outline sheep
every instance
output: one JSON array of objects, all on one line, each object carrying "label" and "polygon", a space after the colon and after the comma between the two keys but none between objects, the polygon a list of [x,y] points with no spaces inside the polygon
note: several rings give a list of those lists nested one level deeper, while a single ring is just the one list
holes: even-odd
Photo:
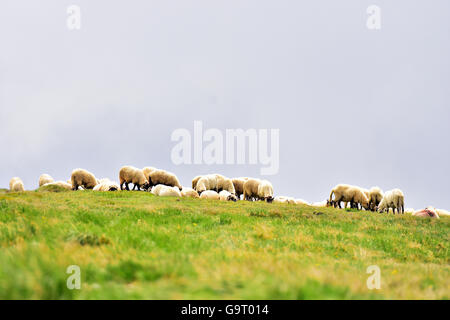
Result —
[{"label": "sheep", "polygon": [[150,185],[142,170],[131,166],[125,166],[120,169],[119,176],[119,181],[120,189],[123,190],[123,186],[125,183],[125,189],[129,191],[129,183],[133,183],[133,190],[137,189],[139,192],[141,188],[148,191]]},{"label": "sheep", "polygon": [[39,178],[39,187],[43,186],[45,184],[54,182],[54,180],[50,175],[46,174],[42,174]]},{"label": "sheep", "polygon": [[442,209],[436,209],[437,214],[440,216],[450,216],[450,212],[446,210]]},{"label": "sheep", "polygon": [[25,191],[23,182],[20,178],[16,177],[13,177],[10,181],[9,185],[10,189],[10,191],[15,192],[20,192]]},{"label": "sheep", "polygon": [[232,181],[233,184],[235,189],[235,193],[237,198],[240,199],[240,197],[243,193],[243,188],[245,181],[246,181],[250,178],[246,177],[241,177],[239,178],[233,178]]},{"label": "sheep", "polygon": [[323,208],[331,206],[330,202],[326,200],[319,202],[315,202],[311,204],[311,206],[316,207]]},{"label": "sheep", "polygon": [[72,184],[65,181],[56,181],[54,182],[50,182],[43,185],[42,186],[42,187],[54,185],[61,187],[67,190],[72,190]]},{"label": "sheep", "polygon": [[93,189],[98,183],[98,182],[94,175],[86,170],[82,169],[76,169],[72,171],[71,180],[72,188],[74,191],[78,190],[78,187],[81,186],[85,189]]},{"label": "sheep", "polygon": [[96,191],[116,191],[120,189],[120,187],[117,183],[112,181],[108,179],[100,179],[99,182],[100,183],[96,185],[93,190]]},{"label": "sheep", "polygon": [[434,207],[433,207],[430,206],[425,209],[414,212],[412,215],[418,217],[427,217],[440,219],[440,218]]},{"label": "sheep", "polygon": [[278,196],[274,198],[273,202],[276,203],[281,203],[296,204],[296,202],[294,198],[285,196]]},{"label": "sheep", "polygon": [[220,196],[219,195],[216,191],[210,190],[206,190],[202,192],[200,196],[201,199],[207,199],[216,200],[220,200]]},{"label": "sheep", "polygon": [[381,201],[383,197],[383,193],[381,189],[378,187],[372,187],[369,192],[369,197],[368,195],[369,200],[369,204],[370,208],[371,211],[375,211],[375,209],[379,204]]},{"label": "sheep", "polygon": [[415,212],[416,212],[416,210],[412,208],[407,208],[406,210],[405,208],[405,213],[412,214]]},{"label": "sheep", "polygon": [[182,198],[183,197],[200,198],[200,197],[197,192],[193,189],[185,187],[183,187],[181,191]]},{"label": "sheep", "polygon": [[147,180],[149,180],[149,176],[151,172],[156,171],[157,169],[153,167],[144,167],[142,170]]},{"label": "sheep", "polygon": [[219,174],[210,174],[201,177],[197,182],[195,190],[200,194],[207,190],[212,190],[218,192],[225,190],[229,192],[235,196],[235,191],[234,186],[232,180],[223,176]]},{"label": "sheep", "polygon": [[226,190],[223,190],[219,192],[219,199],[222,201],[232,201],[236,202],[237,201],[237,197]]},{"label": "sheep", "polygon": [[195,177],[192,180],[192,189],[196,190],[196,188],[198,181],[205,175],[199,175]]},{"label": "sheep", "polygon": [[403,192],[399,189],[394,189],[385,193],[379,205],[377,210],[378,212],[382,212],[389,211],[389,208],[392,208],[394,215],[395,213],[395,209],[397,209],[397,213],[404,213],[404,197]]},{"label": "sheep", "polygon": [[244,184],[244,200],[253,200],[251,199],[263,200],[267,202],[272,202],[274,198],[273,197],[273,189],[272,185],[269,181],[250,178]]},{"label": "sheep", "polygon": [[[330,194],[329,201],[328,199],[327,205],[331,205],[337,206],[341,208],[340,202],[342,201],[345,203],[345,207],[347,207],[347,203],[350,202],[352,208],[354,204],[360,205],[367,210],[369,209],[369,200],[366,195],[364,191],[360,188],[355,186],[341,184],[333,188]],[[335,198],[336,199],[332,200],[333,193]]]},{"label": "sheep", "polygon": [[165,185],[159,184],[154,187],[153,187],[151,193],[157,196],[167,197],[165,196],[181,197],[182,195],[178,188],[179,187],[173,187]]},{"label": "sheep", "polygon": [[177,177],[172,173],[164,170],[158,169],[153,171],[149,172],[148,181],[150,186],[154,186],[160,184],[161,184],[172,187],[176,187],[180,190],[182,190],[182,187]]}]

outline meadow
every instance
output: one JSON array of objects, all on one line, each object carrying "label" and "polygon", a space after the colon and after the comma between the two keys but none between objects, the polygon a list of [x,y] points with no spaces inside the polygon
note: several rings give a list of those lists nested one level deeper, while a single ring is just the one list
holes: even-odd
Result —
[{"label": "meadow", "polygon": [[[43,188],[43,190],[12,193],[0,190],[0,299],[446,299],[450,298],[449,218],[433,219],[351,210],[343,210],[287,204],[269,204],[261,202],[222,202],[210,200],[156,197],[147,192],[119,191],[115,192],[67,191],[57,188]],[[381,290],[369,290],[365,282],[370,275],[365,272],[369,265],[378,265],[381,271]],[[79,265],[81,272],[81,290],[68,290],[66,283],[69,276],[66,271],[69,265]]]}]

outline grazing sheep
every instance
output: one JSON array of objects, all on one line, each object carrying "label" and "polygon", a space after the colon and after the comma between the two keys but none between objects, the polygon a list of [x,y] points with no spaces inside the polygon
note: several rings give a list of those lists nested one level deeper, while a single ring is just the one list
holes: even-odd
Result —
[{"label": "grazing sheep", "polygon": [[182,196],[180,191],[179,191],[178,187],[173,187],[165,185],[160,184],[152,188],[152,193],[155,195],[163,197],[171,196],[174,197],[180,197]]},{"label": "grazing sheep", "polygon": [[144,174],[144,175],[149,182],[149,177],[150,173],[157,170],[156,168],[152,167],[144,167],[142,170]]},{"label": "grazing sheep", "polygon": [[182,197],[199,198],[201,198],[200,197],[197,192],[193,189],[185,187],[183,187],[181,191],[181,193]]},{"label": "grazing sheep", "polygon": [[43,186],[45,184],[54,182],[54,180],[50,175],[46,174],[42,174],[39,178],[39,187]]},{"label": "grazing sheep", "polygon": [[296,202],[294,198],[285,196],[278,196],[274,198],[273,202],[276,203],[281,203],[296,204]]},{"label": "grazing sheep", "polygon": [[220,200],[220,196],[219,195],[216,191],[210,190],[206,190],[202,192],[200,196],[201,199],[205,199]]},{"label": "grazing sheep", "polygon": [[273,189],[272,185],[269,181],[250,178],[244,184],[244,200],[248,200],[250,201],[254,199],[261,200],[268,202],[272,202],[274,198],[273,197]]},{"label": "grazing sheep", "polygon": [[120,189],[120,187],[117,183],[112,181],[108,179],[100,179],[99,182],[100,183],[96,185],[93,190],[96,191],[116,191]]},{"label": "grazing sheep", "polygon": [[236,202],[237,201],[237,197],[228,191],[227,190],[223,190],[219,192],[219,199],[222,201],[232,201]]},{"label": "grazing sheep", "polygon": [[426,209],[420,210],[413,213],[412,215],[418,217],[424,217],[435,218],[439,219],[439,216],[435,208],[431,207],[427,207]]},{"label": "grazing sheep", "polygon": [[232,181],[233,185],[234,185],[236,197],[239,199],[243,193],[244,189],[244,183],[250,178],[246,177],[242,177],[238,178],[233,178]]},{"label": "grazing sheep", "polygon": [[219,174],[209,174],[201,177],[197,182],[196,187],[196,191],[200,194],[207,190],[212,190],[218,192],[225,190],[231,193],[231,194],[235,194],[234,186],[232,180],[223,176]]},{"label": "grazing sheep", "polygon": [[9,185],[10,189],[10,191],[15,192],[20,192],[25,191],[23,182],[20,178],[16,177],[13,177],[10,181]]},{"label": "grazing sheep", "polygon": [[96,186],[98,181],[97,180],[94,175],[86,170],[82,169],[76,169],[72,171],[71,179],[72,189],[74,190],[78,190],[78,187],[81,186],[85,189],[92,189]]},{"label": "grazing sheep", "polygon": [[133,183],[133,190],[137,189],[139,192],[141,188],[147,191],[150,186],[149,183],[142,170],[131,166],[125,166],[120,169],[119,176],[119,181],[120,189],[123,190],[123,186],[125,183],[125,189],[129,191],[129,183]]},{"label": "grazing sheep", "polygon": [[199,175],[195,177],[192,180],[192,189],[196,190],[197,185],[198,181],[205,175]]},{"label": "grazing sheep", "polygon": [[404,213],[404,197],[403,192],[399,189],[394,189],[385,193],[378,207],[378,212],[382,212],[389,211],[389,208],[392,208],[394,215],[395,213],[395,209],[397,209],[397,213]]},{"label": "grazing sheep", "polygon": [[383,197],[383,193],[381,189],[378,187],[372,187],[369,192],[369,197],[368,195],[369,201],[370,210],[375,211],[375,209],[379,204],[381,201]]},{"label": "grazing sheep", "polygon": [[164,170],[158,169],[149,173],[148,179],[150,186],[154,186],[160,184],[161,184],[172,187],[177,187],[181,191],[182,187],[178,179],[175,174],[172,173]]},{"label": "grazing sheep", "polygon": [[[342,200],[345,204],[345,207],[347,207],[347,203],[350,202],[353,208],[353,204],[360,205],[367,210],[369,209],[369,200],[366,195],[364,191],[360,188],[355,186],[341,184],[333,188],[330,194],[329,199],[327,203],[328,205],[332,204],[336,207],[342,208],[340,203]],[[335,200],[332,199],[333,193]]]}]

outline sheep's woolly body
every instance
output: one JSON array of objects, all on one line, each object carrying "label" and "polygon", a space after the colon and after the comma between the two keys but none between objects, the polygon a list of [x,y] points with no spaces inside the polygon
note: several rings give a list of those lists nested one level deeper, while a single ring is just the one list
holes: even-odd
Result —
[{"label": "sheep's woolly body", "polygon": [[179,187],[173,187],[165,185],[159,184],[152,188],[151,193],[157,196],[165,197],[169,196],[174,197],[181,197],[182,195],[178,188]]},{"label": "sheep's woolly body", "polygon": [[200,197],[201,199],[205,199],[220,200],[220,196],[219,195],[216,191],[210,190],[205,190],[205,191],[201,193]]},{"label": "sheep's woolly body", "polygon": [[116,191],[120,189],[120,187],[117,183],[112,181],[108,179],[103,179],[99,180],[100,183],[94,187],[93,191]]},{"label": "sheep's woolly body", "polygon": [[71,180],[71,182],[73,190],[78,190],[78,187],[81,186],[85,189],[92,189],[96,186],[98,181],[97,180],[94,175],[86,170],[82,169],[76,169],[72,171]]},{"label": "sheep's woolly body", "polygon": [[141,186],[144,190],[148,189],[149,183],[147,179],[144,174],[143,170],[130,166],[125,166],[120,169],[119,176],[119,181],[120,189],[123,190],[123,186],[125,183],[125,189],[129,191],[129,183],[133,183],[133,190],[138,189],[136,190],[140,190]]},{"label": "sheep's woolly body", "polygon": [[422,217],[435,218],[440,219],[440,218],[435,208],[430,206],[425,209],[414,212],[412,215],[416,217]]},{"label": "sheep's woolly body", "polygon": [[396,208],[398,213],[404,213],[404,197],[403,192],[399,189],[392,189],[394,190],[387,191],[381,201],[378,207],[378,211],[381,212],[389,211],[389,208],[392,208],[394,213]]},{"label": "sheep's woolly body", "polygon": [[239,200],[240,198],[240,197],[244,192],[244,183],[250,178],[246,177],[241,177],[239,178],[233,178],[232,181],[235,189],[235,193],[238,198]]},{"label": "sheep's woolly body", "polygon": [[373,210],[378,206],[381,201],[383,197],[383,193],[381,189],[378,187],[372,187],[369,192],[369,204],[371,209]]},{"label": "sheep's woolly body", "polygon": [[273,202],[276,203],[281,203],[296,204],[296,200],[294,198],[285,196],[278,196],[274,198]]},{"label": "sheep's woolly body", "polygon": [[54,181],[56,182],[51,182],[43,185],[42,187],[54,185],[61,187],[67,190],[72,190],[72,184],[65,181]]},{"label": "sheep's woolly body", "polygon": [[20,178],[16,177],[15,177],[11,179],[9,184],[10,190],[10,191],[15,192],[20,192],[25,191],[23,182]]},{"label": "sheep's woolly body", "polygon": [[442,209],[436,209],[436,213],[437,212],[439,216],[450,216],[450,212],[446,210]]},{"label": "sheep's woolly body", "polygon": [[200,193],[201,193],[207,190],[212,190],[218,192],[225,190],[231,193],[231,194],[235,194],[235,189],[232,180],[219,174],[208,174],[199,178],[196,185],[193,180],[193,184],[197,187],[195,189]]},{"label": "sheep's woolly body", "polygon": [[185,187],[183,187],[181,191],[181,193],[182,197],[199,198],[201,198],[200,197],[197,192],[193,189]]},{"label": "sheep's woolly body", "polygon": [[46,174],[42,174],[39,178],[39,187],[43,186],[45,184],[54,182],[54,180],[50,175]]},{"label": "sheep's woolly body", "polygon": [[244,184],[244,200],[253,200],[251,199],[264,200],[270,203],[273,199],[273,188],[270,182],[266,180],[261,180],[252,178],[247,180]]},{"label": "sheep's woolly body", "polygon": [[150,173],[157,170],[156,168],[152,167],[144,167],[142,170],[147,180],[149,180]]},{"label": "sheep's woolly body", "polygon": [[192,189],[196,190],[197,184],[199,180],[204,176],[202,175],[201,175],[194,177],[192,180]]},{"label": "sheep's woolly body", "polygon": [[160,184],[161,184],[172,187],[177,187],[181,191],[182,187],[178,179],[175,174],[172,173],[164,170],[155,170],[149,173],[149,182],[150,186],[154,186]]},{"label": "sheep's woolly body", "polygon": [[227,190],[223,190],[219,192],[219,197],[221,201],[236,201],[237,199],[237,197],[228,191]]},{"label": "sheep's woolly body", "polygon": [[273,187],[271,183],[267,180],[262,180],[258,186],[258,195],[260,199],[268,201],[272,201],[273,199]]},{"label": "sheep's woolly body", "polygon": [[[352,203],[359,204],[366,209],[369,209],[369,201],[364,190],[358,187],[344,184],[340,184],[333,188],[330,194],[329,201],[328,203],[333,204],[341,208],[340,202],[343,201],[346,207],[348,202]],[[332,197],[334,193],[334,201]]]}]

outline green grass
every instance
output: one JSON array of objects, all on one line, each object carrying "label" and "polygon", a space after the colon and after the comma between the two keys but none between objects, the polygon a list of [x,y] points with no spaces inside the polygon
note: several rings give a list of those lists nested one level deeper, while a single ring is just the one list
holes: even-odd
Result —
[{"label": "green grass", "polygon": [[[450,295],[449,233],[450,219],[444,217],[439,220],[415,218],[407,215],[399,216],[282,204],[253,203],[241,201],[236,203],[193,199],[160,198],[144,192],[93,192],[89,191],[67,192],[52,189],[20,193],[0,193],[0,299],[267,299],[448,299]],[[66,286],[68,265],[78,265],[81,269],[81,290],[69,290]],[[368,290],[366,267],[377,264],[381,270],[381,290]]]}]

